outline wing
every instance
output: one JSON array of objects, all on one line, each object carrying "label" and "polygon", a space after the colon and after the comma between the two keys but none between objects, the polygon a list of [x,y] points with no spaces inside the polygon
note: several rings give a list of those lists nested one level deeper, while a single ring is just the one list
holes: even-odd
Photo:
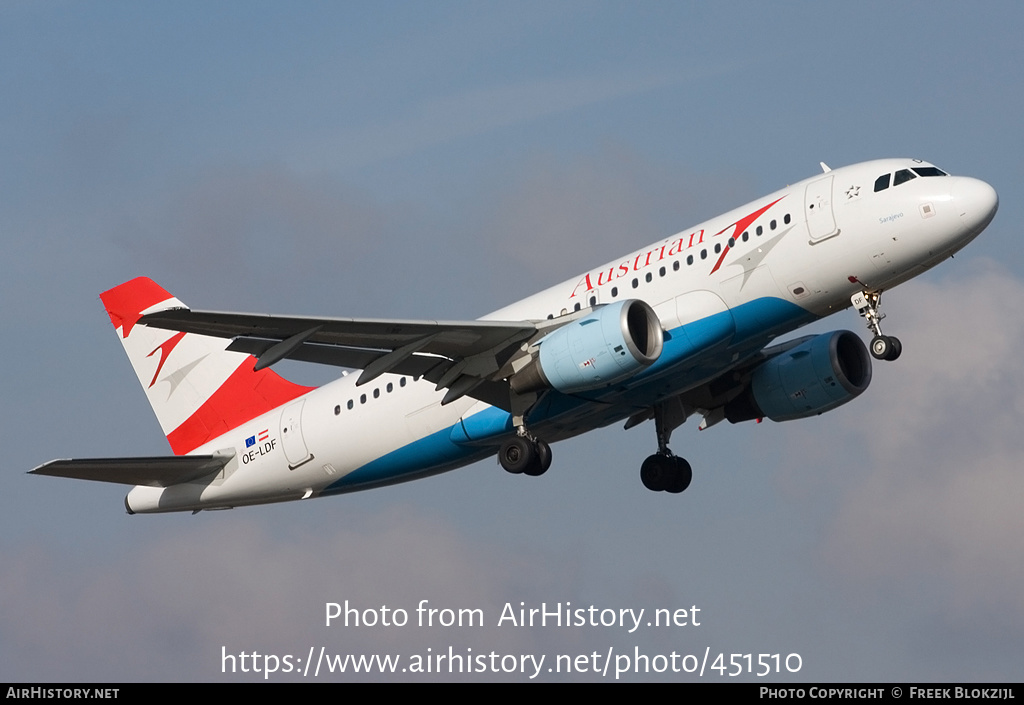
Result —
[{"label": "wing", "polygon": [[220,470],[234,457],[233,453],[218,454],[212,455],[120,458],[76,459],[53,460],[30,471],[31,474],[156,487],[165,487],[198,479]]},{"label": "wing", "polygon": [[235,339],[227,349],[257,356],[256,370],[268,366],[284,358],[363,370],[356,383],[362,386],[385,372],[422,377],[448,390],[442,402],[446,404],[467,395],[507,410],[511,408],[507,379],[513,372],[511,361],[521,353],[521,345],[538,335],[538,325],[528,321],[510,322],[488,321],[416,321],[297,317],[194,311],[183,307],[144,315],[138,322],[143,325],[210,336]]}]

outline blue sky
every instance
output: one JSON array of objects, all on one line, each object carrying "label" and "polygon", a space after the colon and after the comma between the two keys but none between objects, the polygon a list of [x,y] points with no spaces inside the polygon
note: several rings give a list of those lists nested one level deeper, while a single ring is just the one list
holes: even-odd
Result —
[{"label": "blue sky", "polygon": [[[10,3],[0,6],[0,318],[3,328],[2,441],[7,451],[0,475],[0,680],[220,680],[220,650],[305,654],[312,645],[339,652],[412,654],[443,648],[546,654],[622,651],[802,654],[798,680],[1017,680],[1024,627],[1024,523],[1014,501],[1023,495],[1021,434],[1024,261],[1012,224],[1020,219],[1021,7],[1014,3],[861,3],[844,7],[814,3],[134,3]],[[196,308],[344,316],[459,319],[477,316],[818,171],[819,160],[835,166],[886,156],[913,156],[992,183],[1002,198],[996,221],[962,255],[886,296],[887,331],[901,336],[906,352],[897,364],[876,366],[873,388],[852,404],[813,420],[676,430],[672,448],[694,464],[695,483],[678,498],[648,493],[637,480],[638,463],[655,448],[653,427],[609,428],[555,446],[553,470],[538,480],[507,476],[491,461],[412,484],[313,502],[185,516],[128,517],[120,487],[24,475],[48,458],[163,454],[169,451],[100,306],[98,293],[134,276],[148,275]],[[498,628],[493,624],[506,601],[620,608],[702,608],[702,626],[630,634],[614,629]],[[324,601],[362,605],[480,607],[489,617],[483,629],[325,628]],[[295,365],[283,369],[298,382],[324,382],[334,371]],[[849,310],[814,328],[865,330]]]}]

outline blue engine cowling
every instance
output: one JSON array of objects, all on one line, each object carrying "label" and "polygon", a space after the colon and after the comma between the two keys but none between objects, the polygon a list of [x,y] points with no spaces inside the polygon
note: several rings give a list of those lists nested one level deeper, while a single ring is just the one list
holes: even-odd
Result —
[{"label": "blue engine cowling", "polygon": [[766,361],[754,369],[749,386],[738,398],[726,405],[726,418],[733,423],[750,419],[767,417],[774,421],[782,421],[810,417],[833,409],[855,398],[869,386],[872,374],[870,357],[861,339],[851,331],[836,331],[817,336]]},{"label": "blue engine cowling", "polygon": [[597,308],[588,315],[552,332],[539,341],[537,354],[526,367],[510,379],[511,386],[519,394],[551,387],[566,394],[602,388],[631,377],[656,361],[663,350],[663,332],[658,317],[649,305],[639,300],[626,300]]}]

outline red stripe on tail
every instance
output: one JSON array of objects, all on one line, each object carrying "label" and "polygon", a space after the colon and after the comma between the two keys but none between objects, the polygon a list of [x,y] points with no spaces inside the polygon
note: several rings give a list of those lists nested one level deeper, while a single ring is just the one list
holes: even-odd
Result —
[{"label": "red stripe on tail", "polygon": [[249,356],[211,397],[191,416],[167,436],[173,452],[177,455],[183,455],[254,418],[315,389],[295,384],[284,379],[269,369],[254,371],[255,357]]}]

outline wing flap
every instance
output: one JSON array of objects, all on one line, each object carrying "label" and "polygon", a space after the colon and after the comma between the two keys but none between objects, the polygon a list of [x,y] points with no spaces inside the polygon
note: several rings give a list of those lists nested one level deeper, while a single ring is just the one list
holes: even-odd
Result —
[{"label": "wing flap", "polygon": [[211,455],[78,459],[60,459],[51,461],[31,470],[30,474],[155,487],[165,487],[195,480],[219,471],[234,457],[233,453]]},{"label": "wing flap", "polygon": [[[353,369],[366,369],[375,361],[387,355],[388,351],[360,349],[306,342],[287,354],[287,358],[293,360]],[[448,362],[447,358],[421,355],[412,355],[389,367],[388,371],[397,374],[411,376],[423,376],[440,362]],[[258,358],[277,341],[254,338],[237,338],[226,348],[233,351],[249,353]]]}]

